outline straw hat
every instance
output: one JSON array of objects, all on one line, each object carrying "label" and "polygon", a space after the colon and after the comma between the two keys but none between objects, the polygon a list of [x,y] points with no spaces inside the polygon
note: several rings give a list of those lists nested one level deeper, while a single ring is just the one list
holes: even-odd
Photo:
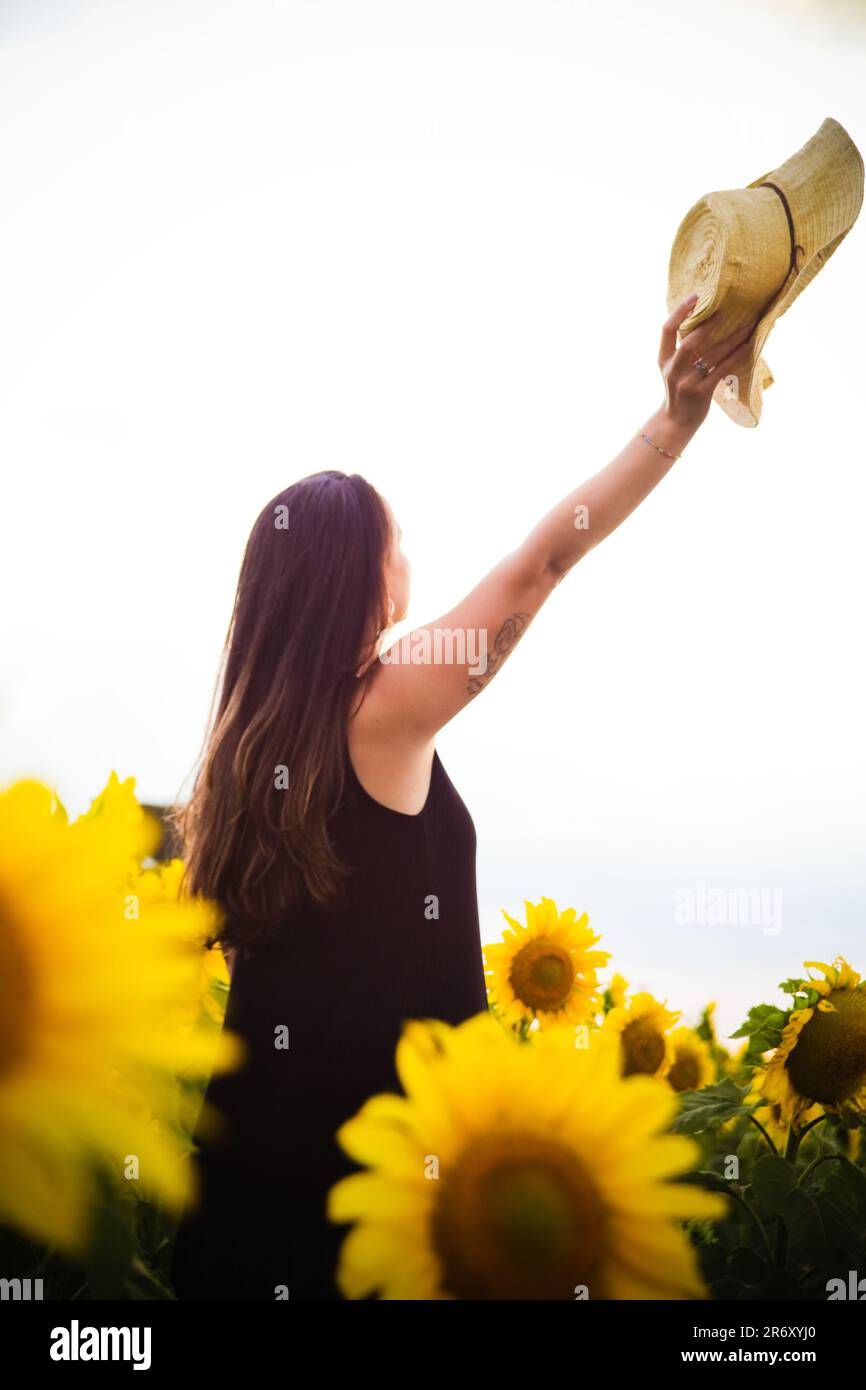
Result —
[{"label": "straw hat", "polygon": [[855,223],[864,197],[864,163],[859,151],[843,127],[829,116],[809,141],[783,164],[743,188],[707,194],[692,207],[678,228],[670,256],[667,299],[669,313],[692,292],[700,294],[693,313],[681,324],[680,333],[685,336],[718,308],[712,342],[702,347],[704,357],[712,363],[712,344],[749,325],[757,324],[736,375],[720,380],[713,397],[736,424],[755,427],[761,416],[762,392],[774,379],[760,352],[773,325],[820,270]]}]

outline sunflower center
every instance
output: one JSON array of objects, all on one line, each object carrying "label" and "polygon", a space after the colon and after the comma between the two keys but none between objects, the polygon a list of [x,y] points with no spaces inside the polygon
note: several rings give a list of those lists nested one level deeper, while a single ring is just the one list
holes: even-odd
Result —
[{"label": "sunflower center", "polygon": [[601,1296],[599,1269],[605,1251],[606,1213],[593,1179],[575,1155],[559,1143],[528,1134],[485,1136],[465,1149],[449,1172],[440,1178],[432,1222],[432,1241],[442,1264],[442,1284],[449,1293],[460,1299],[573,1299],[576,1285],[587,1285],[590,1295]]},{"label": "sunflower center", "polygon": [[700,1070],[698,1059],[694,1053],[685,1050],[678,1052],[668,1074],[667,1079],[673,1088],[679,1092],[696,1089],[700,1080]]},{"label": "sunflower center", "polygon": [[638,1074],[655,1075],[664,1060],[665,1052],[665,1042],[656,1024],[650,1018],[639,1018],[627,1023],[622,1033],[623,1061],[623,1076]]},{"label": "sunflower center", "polygon": [[831,991],[827,999],[834,1007],[834,1012],[823,1012],[817,1008],[803,1028],[787,1061],[787,1068],[791,1082],[800,1094],[822,1104],[837,1105],[852,1097],[866,1081],[866,990],[843,989]]},{"label": "sunflower center", "polygon": [[511,967],[510,982],[516,997],[530,1009],[537,1011],[553,1011],[563,1007],[569,998],[574,983],[575,973],[570,954],[567,950],[546,940],[536,940],[522,948],[515,957]]}]

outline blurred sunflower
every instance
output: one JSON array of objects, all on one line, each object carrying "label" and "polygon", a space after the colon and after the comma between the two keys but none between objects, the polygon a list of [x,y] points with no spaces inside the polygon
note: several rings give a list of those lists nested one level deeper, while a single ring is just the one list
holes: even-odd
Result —
[{"label": "blurred sunflower", "polygon": [[620,973],[614,973],[603,993],[603,1006],[605,1014],[615,1007],[620,1007],[625,1003],[628,987],[628,982]]},{"label": "blurred sunflower", "polygon": [[[706,1043],[709,1057],[713,1070],[713,1079],[719,1081],[732,1074],[732,1066],[735,1070],[737,1064],[726,1047],[720,1041],[717,1028],[716,1015],[717,1001],[710,1001],[705,1006],[694,1031],[699,1039]],[[746,1049],[742,1049],[745,1056]]]},{"label": "blurred sunflower", "polygon": [[665,1078],[675,1091],[698,1090],[714,1082],[716,1075],[716,1067],[713,1060],[710,1044],[703,1040],[694,1029],[683,1026],[672,1031],[669,1036],[671,1055],[670,1067]]},{"label": "blurred sunflower", "polygon": [[[196,985],[188,1000],[184,1000],[179,1017],[184,1026],[191,1026],[198,1022],[202,1011],[214,1023],[222,1023],[229,984],[229,974],[220,946],[208,946],[208,940],[220,923],[220,914],[215,905],[204,899],[185,897],[183,860],[177,858],[167,862],[139,869],[130,882],[130,890],[138,900],[141,919],[149,929],[160,916],[166,915],[169,931],[179,931],[191,950],[198,965]],[[179,922],[175,910],[177,902],[184,898],[185,909]]]},{"label": "blurred sunflower", "polygon": [[538,1019],[541,1026],[564,1025],[576,1026],[590,1021],[601,1008],[597,972],[609,960],[609,953],[591,949],[601,939],[589,929],[587,913],[578,918],[573,908],[559,913],[553,900],[543,897],[539,904],[525,903],[527,921],[524,925],[502,912],[510,927],[504,931],[502,941],[484,948],[485,972],[487,976],[489,1000],[503,1022],[518,1026],[526,1019]]},{"label": "blurred sunflower", "polygon": [[642,992],[634,995],[626,1004],[614,1008],[606,1015],[602,1030],[606,1037],[619,1039],[619,1052],[622,1075],[628,1077],[639,1074],[655,1077],[664,1077],[674,1062],[670,1031],[680,1019],[680,1013],[668,1010],[665,1004],[659,1002],[649,993]]},{"label": "blurred sunflower", "polygon": [[95,1165],[121,1178],[131,1155],[137,1159],[141,1185],[176,1209],[186,1196],[185,1140],[172,1126],[177,1103],[173,1067],[180,1064],[191,1073],[234,1063],[240,1051],[227,1036],[215,1060],[212,1041],[191,1032],[180,1042],[173,1022],[195,988],[201,965],[185,938],[193,908],[179,901],[167,906],[149,931],[141,931],[131,910],[130,877],[159,840],[159,829],[134,802],[131,784],[120,784],[115,775],[87,814],[72,825],[47,786],[21,781],[0,796],[0,1210],[31,1235],[76,1252],[86,1245]]},{"label": "blurred sunflower", "polygon": [[746,1080],[752,1073],[752,1068],[747,1059],[751,1040],[747,1037],[740,1044],[734,1053],[725,1048],[719,1064],[720,1074],[736,1080]]},{"label": "blurred sunflower", "polygon": [[[198,1123],[201,1133],[216,1136],[222,1121],[213,1107],[204,1104],[202,1087],[194,1085],[198,1078],[206,1080],[226,1056],[226,1047],[234,1045],[222,1031],[230,980],[221,947],[207,943],[220,924],[221,914],[214,903],[188,895],[184,886],[184,861],[178,859],[139,869],[130,880],[127,901],[133,905],[141,933],[162,933],[182,944],[195,968],[189,986],[166,1020],[168,1035],[178,1040],[171,1068],[180,1081],[192,1083],[175,1088],[174,1125],[190,1136]],[[190,1033],[195,1030],[194,1051],[189,1053]]]},{"label": "blurred sunflower", "polygon": [[727,1210],[723,1197],[670,1180],[693,1166],[700,1150],[693,1141],[663,1132],[678,1109],[675,1093],[643,1077],[625,1083],[619,1076],[616,1053],[608,1047],[575,1048],[565,1029],[540,1034],[532,1047],[521,1046],[488,1014],[481,1014],[454,1028],[431,1020],[406,1024],[395,1055],[405,1096],[379,1094],[338,1130],[337,1139],[349,1157],[370,1170],[344,1177],[329,1193],[328,1215],[335,1223],[356,1222],[343,1243],[337,1273],[339,1288],[347,1299],[377,1294],[387,1299],[643,1299],[698,1298],[706,1296],[694,1252],[678,1222],[691,1218],[721,1218]]},{"label": "blurred sunflower", "polygon": [[808,1006],[792,1010],[782,1031],[781,1042],[769,1058],[761,1090],[771,1104],[779,1106],[782,1118],[800,1129],[805,1122],[805,1112],[817,1103],[830,1114],[846,1110],[866,1114],[866,991],[860,977],[843,958],[837,957],[832,965],[812,961],[804,963],[807,969],[822,970],[824,979],[809,978],[799,983]]}]

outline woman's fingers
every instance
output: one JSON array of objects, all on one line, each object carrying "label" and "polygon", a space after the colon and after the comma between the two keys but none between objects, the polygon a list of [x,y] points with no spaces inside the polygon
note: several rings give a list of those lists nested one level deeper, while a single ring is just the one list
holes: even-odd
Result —
[{"label": "woman's fingers", "polygon": [[730,335],[713,349],[716,368],[721,369],[738,357],[751,338],[754,330],[754,325],[747,330],[740,330],[736,333]]},{"label": "woman's fingers", "polygon": [[730,336],[718,344],[707,354],[710,371],[700,374],[707,385],[708,392],[712,392],[719,381],[729,375],[735,364],[743,358],[743,351],[752,335],[753,330],[749,329]]},{"label": "woman's fingers", "polygon": [[704,351],[718,329],[718,317],[720,310],[717,309],[681,340],[678,351],[686,360],[699,354]]},{"label": "woman's fingers", "polygon": [[694,293],[677,306],[663,325],[658,360],[660,366],[667,362],[675,353],[677,346],[677,331],[680,325],[692,311],[698,296]]},{"label": "woman's fingers", "polygon": [[[677,345],[677,329],[694,308],[695,297],[690,297],[675,309],[663,326],[659,360],[669,406],[679,411],[684,418],[690,417],[699,421],[705,418],[715,386],[728,375],[754,332],[754,323],[747,329],[741,328],[712,344],[713,333],[718,329],[718,310],[706,318]],[[703,365],[696,368],[695,361],[700,361]]]},{"label": "woman's fingers", "polygon": [[705,362],[710,371],[698,370],[698,374],[704,381],[711,377],[715,383],[724,372],[719,370],[738,356],[752,335],[754,324],[745,330],[741,327],[717,342],[708,346],[708,341],[712,335],[712,329],[702,332],[714,316],[710,317],[683,340],[671,365],[671,373],[681,378],[689,376],[696,371],[695,363],[699,359]]}]

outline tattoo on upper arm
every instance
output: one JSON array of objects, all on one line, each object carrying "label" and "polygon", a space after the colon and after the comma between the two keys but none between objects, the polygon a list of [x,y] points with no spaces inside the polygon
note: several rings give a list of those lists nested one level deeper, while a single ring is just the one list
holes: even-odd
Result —
[{"label": "tattoo on upper arm", "polygon": [[494,639],[492,652],[488,653],[486,669],[483,674],[475,676],[469,681],[467,689],[472,696],[479,693],[492,678],[521,636],[529,619],[529,613],[516,612],[503,622]]}]

